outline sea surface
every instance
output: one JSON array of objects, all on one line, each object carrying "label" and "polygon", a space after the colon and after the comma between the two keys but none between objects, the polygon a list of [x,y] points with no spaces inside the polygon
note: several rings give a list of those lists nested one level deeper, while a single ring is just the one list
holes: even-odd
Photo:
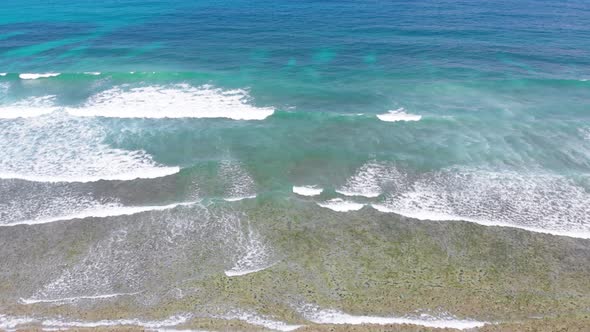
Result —
[{"label": "sea surface", "polygon": [[[27,266],[21,286],[5,293],[6,304],[108,299],[142,293],[163,279],[173,283],[217,272],[233,278],[259,272],[281,262],[281,254],[265,241],[264,230],[246,221],[259,206],[274,205],[269,220],[288,211],[318,209],[342,219],[363,209],[437,223],[456,220],[576,238],[590,238],[590,3],[586,1],[505,0],[491,1],[438,1],[302,0],[298,1],[30,0],[3,0],[0,6],[0,234],[19,228],[32,241],[43,232],[55,248],[67,224],[69,241],[80,241],[80,249],[65,258],[54,256],[28,258],[26,250],[17,251],[20,260],[43,263],[44,268]],[[193,262],[196,270],[164,279],[151,278],[159,266],[143,262],[155,258],[187,266]],[[263,317],[227,310],[222,317],[262,323]],[[341,316],[326,313],[315,321],[330,322]],[[91,235],[81,225],[100,225],[101,229]],[[216,246],[194,247],[198,241]]]}]

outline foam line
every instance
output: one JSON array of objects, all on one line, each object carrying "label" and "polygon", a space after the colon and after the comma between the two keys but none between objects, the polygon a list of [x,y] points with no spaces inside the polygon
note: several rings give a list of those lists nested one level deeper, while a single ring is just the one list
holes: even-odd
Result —
[{"label": "foam line", "polygon": [[179,314],[163,320],[145,321],[138,319],[101,320],[99,321],[69,321],[57,319],[38,319],[30,317],[11,317],[0,314],[0,329],[8,329],[10,330],[29,325],[41,325],[44,330],[61,330],[67,328],[93,328],[104,327],[127,326],[138,326],[149,329],[171,328],[187,322],[191,318],[191,314]]},{"label": "foam line", "polygon": [[368,198],[373,198],[377,197],[382,194],[380,193],[382,192],[374,191],[375,192],[368,191],[362,192],[354,191],[350,191],[339,189],[338,189],[334,191],[342,195],[351,197],[360,196]]},{"label": "foam line", "polygon": [[238,310],[235,310],[225,315],[213,317],[228,320],[240,320],[256,326],[260,326],[272,330],[284,331],[286,332],[293,331],[303,326],[301,325],[295,325],[271,319],[271,318],[259,315],[255,313]]},{"label": "foam line", "polygon": [[429,211],[411,210],[397,210],[381,204],[371,204],[371,207],[378,211],[385,213],[392,213],[415,219],[437,221],[465,221],[491,227],[491,226],[514,228],[521,229],[532,232],[577,238],[590,239],[590,231],[574,230],[559,230],[545,229],[538,227],[521,226],[521,225],[495,221],[477,219]]},{"label": "foam line", "polygon": [[134,326],[139,326],[152,329],[152,328],[171,327],[186,323],[191,316],[187,314],[172,316],[164,320],[154,321],[144,321],[137,319],[104,320],[92,322],[74,321],[65,321],[50,319],[42,321],[41,325],[45,327],[72,328],[94,328],[98,327],[121,326],[125,325]]},{"label": "foam line", "polygon": [[264,267],[251,269],[235,269],[224,271],[224,274],[229,277],[241,276],[262,271],[273,265],[269,265]]},{"label": "foam line", "polygon": [[8,224],[0,224],[0,227],[8,227],[20,225],[35,225],[76,219],[95,218],[103,218],[117,216],[131,215],[144,212],[153,211],[161,211],[175,208],[179,206],[186,206],[194,204],[196,202],[183,202],[160,206],[110,206],[86,210],[75,214],[50,218],[34,220],[21,221]]},{"label": "foam line", "polygon": [[93,176],[80,175],[56,176],[30,175],[7,172],[0,172],[0,179],[16,179],[34,182],[46,182],[50,183],[65,182],[72,182],[83,183],[96,182],[101,180],[112,181],[127,181],[139,179],[151,179],[163,177],[175,174],[180,171],[180,167],[155,167],[139,170],[138,172]]},{"label": "foam line", "polygon": [[113,294],[108,294],[92,296],[83,296],[63,298],[49,299],[27,299],[21,298],[21,302],[24,304],[53,303],[60,303],[75,302],[81,300],[108,299],[121,296],[129,296],[134,295],[139,293],[115,293]]},{"label": "foam line", "polygon": [[248,199],[252,199],[258,197],[255,195],[250,195],[248,196],[243,196],[233,197],[223,198],[225,201],[230,202],[234,202]]},{"label": "foam line", "polygon": [[352,325],[373,324],[377,325],[402,324],[407,324],[416,325],[434,328],[450,328],[463,330],[481,327],[489,323],[475,320],[465,320],[457,319],[451,316],[447,315],[443,317],[436,317],[425,314],[415,317],[384,317],[376,316],[354,315],[347,314],[337,310],[329,309],[321,309],[310,306],[306,306],[306,310],[303,314],[306,319],[318,324],[341,324]]},{"label": "foam line", "polygon": [[33,318],[27,317],[11,317],[4,315],[0,314],[0,330],[4,330],[11,331],[16,329],[17,327],[32,323],[35,321]]}]

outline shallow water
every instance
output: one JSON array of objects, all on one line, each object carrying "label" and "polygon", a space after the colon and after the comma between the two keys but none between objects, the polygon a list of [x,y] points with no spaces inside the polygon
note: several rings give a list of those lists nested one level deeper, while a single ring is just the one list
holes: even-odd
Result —
[{"label": "shallow water", "polygon": [[[114,294],[136,294],[164,280],[156,260],[141,261],[147,251],[185,272],[169,278],[171,291],[188,280],[220,275],[239,279],[281,266],[285,253],[276,247],[285,241],[274,228],[271,242],[263,235],[272,224],[249,223],[251,219],[291,219],[295,226],[308,211],[347,220],[372,209],[390,215],[388,220],[399,220],[399,216],[433,221],[466,221],[477,225],[506,227],[573,238],[590,238],[590,43],[590,7],[584,0],[561,3],[528,0],[479,3],[468,1],[299,1],[295,2],[251,1],[76,1],[4,0],[0,10],[0,238],[34,231],[31,241],[61,237],[67,224],[72,248],[55,251],[58,242],[38,242],[30,252],[10,247],[0,248],[0,253],[28,262],[24,270],[6,264],[7,275],[25,275],[18,289],[7,288],[8,304],[21,297],[28,301],[96,301]],[[256,317],[247,306],[242,313],[210,313],[211,317],[247,317],[272,321],[272,315]],[[391,322],[409,313],[391,308]],[[183,269],[198,261],[199,273]],[[155,292],[147,303],[166,296]],[[42,269],[54,265],[61,268],[47,272]],[[233,300],[218,299],[230,308]],[[363,318],[372,312],[356,312]],[[339,301],[329,303],[337,310]]]}]

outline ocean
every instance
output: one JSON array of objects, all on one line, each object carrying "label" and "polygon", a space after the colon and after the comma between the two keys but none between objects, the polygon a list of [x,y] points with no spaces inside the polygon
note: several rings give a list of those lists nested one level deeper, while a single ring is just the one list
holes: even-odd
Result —
[{"label": "ocean", "polygon": [[[3,0],[0,6],[0,255],[0,330],[28,325],[50,328],[138,325],[150,329],[174,326],[233,329],[219,322],[241,321],[234,329],[258,328],[292,330],[308,324],[415,324],[431,327],[470,327],[544,312],[515,305],[510,312],[483,310],[510,286],[502,274],[528,281],[533,270],[499,267],[495,259],[516,262],[567,256],[571,242],[587,252],[590,226],[590,3],[583,1],[424,1],[316,0],[286,1],[124,0],[80,1]],[[469,308],[445,302],[452,296],[471,298],[474,293],[456,295],[450,282],[443,281],[440,300],[423,301],[426,284],[398,285],[415,298],[393,303],[395,278],[406,279],[417,263],[401,268],[400,257],[421,261],[435,275],[448,275],[448,269],[490,269],[489,282],[498,288],[489,301]],[[461,247],[457,252],[486,252],[477,258],[469,255],[440,267],[440,257],[454,257],[449,242]],[[523,243],[543,248],[529,256],[512,256]],[[579,255],[571,260],[587,262],[590,255]]]}]

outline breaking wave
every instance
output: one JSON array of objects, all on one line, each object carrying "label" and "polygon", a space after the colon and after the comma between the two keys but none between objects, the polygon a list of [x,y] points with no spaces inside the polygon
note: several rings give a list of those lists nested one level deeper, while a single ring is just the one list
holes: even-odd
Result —
[{"label": "breaking wave", "polygon": [[247,92],[241,89],[225,90],[208,85],[197,87],[186,84],[179,84],[171,86],[154,86],[131,88],[124,86],[115,87],[92,96],[86,103],[79,107],[65,109],[72,115],[88,117],[141,118],[227,118],[237,120],[263,120],[274,113],[274,108],[268,107],[257,107],[249,104],[250,98]]},{"label": "breaking wave", "polygon": [[364,207],[364,204],[348,201],[344,200],[340,198],[336,198],[320,203],[316,203],[323,208],[327,208],[334,211],[341,212],[357,211]]},{"label": "breaking wave", "polygon": [[0,122],[0,179],[18,179],[41,182],[92,182],[100,180],[130,180],[140,178],[155,178],[170,175],[179,172],[180,168],[175,166],[166,166],[156,163],[149,154],[143,151],[130,151],[112,148],[103,143],[106,133],[104,129],[94,123],[80,119],[73,119],[56,116],[47,116],[31,119]]},{"label": "breaking wave", "polygon": [[21,73],[23,74],[19,74],[19,78],[23,79],[24,80],[35,80],[41,78],[45,78],[56,77],[62,74],[60,73]]},{"label": "breaking wave", "polygon": [[402,121],[406,122],[411,121],[417,121],[421,120],[422,116],[420,115],[411,114],[406,112],[404,108],[400,108],[396,110],[387,111],[389,112],[382,114],[378,114],[377,117],[379,120],[387,122],[395,122]]},{"label": "breaking wave", "polygon": [[383,201],[371,205],[379,211],[395,213],[409,217],[426,220],[460,220],[469,221],[489,226],[515,227],[531,231],[584,238],[590,238],[590,195],[584,188],[573,181],[562,176],[547,174],[523,174],[515,172],[500,172],[472,169],[449,169],[436,172],[417,175],[413,177],[407,176],[398,177],[392,186],[396,189],[389,192]]},{"label": "breaking wave", "polygon": [[316,186],[293,186],[292,190],[295,194],[303,196],[316,196],[320,195],[323,191],[323,189]]},{"label": "breaking wave", "polygon": [[58,109],[54,104],[55,95],[47,95],[49,96],[35,97],[30,97],[12,104],[0,106],[0,119],[11,119],[22,118],[35,117],[51,113]]}]

